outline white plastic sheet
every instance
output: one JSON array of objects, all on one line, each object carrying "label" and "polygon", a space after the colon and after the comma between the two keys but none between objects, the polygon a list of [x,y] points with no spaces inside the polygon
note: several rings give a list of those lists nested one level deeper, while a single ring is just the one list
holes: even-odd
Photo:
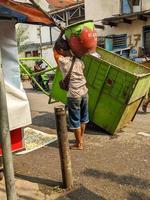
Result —
[{"label": "white plastic sheet", "polygon": [[15,29],[15,21],[5,21],[7,20],[1,21],[0,19],[0,44],[1,58],[4,76],[6,90],[6,94],[8,110],[9,120],[9,124],[10,130],[12,130],[23,127],[27,125],[31,124],[31,116],[30,112],[29,103],[26,95],[24,90],[23,90],[20,78],[20,74],[18,60],[18,54],[16,38]]}]

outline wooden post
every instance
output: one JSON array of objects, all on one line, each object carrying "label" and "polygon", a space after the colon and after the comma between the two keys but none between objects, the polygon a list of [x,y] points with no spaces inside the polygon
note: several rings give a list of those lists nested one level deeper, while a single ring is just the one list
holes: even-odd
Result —
[{"label": "wooden post", "polygon": [[59,148],[60,157],[61,165],[62,176],[63,182],[63,186],[66,188],[71,189],[73,186],[72,169],[71,164],[70,153],[68,140],[67,125],[66,120],[66,116],[65,107],[63,106],[59,106],[61,107],[56,107],[55,110],[56,123],[57,129],[58,142]]},{"label": "wooden post", "polygon": [[3,159],[1,155],[0,160],[0,182],[3,178]]}]

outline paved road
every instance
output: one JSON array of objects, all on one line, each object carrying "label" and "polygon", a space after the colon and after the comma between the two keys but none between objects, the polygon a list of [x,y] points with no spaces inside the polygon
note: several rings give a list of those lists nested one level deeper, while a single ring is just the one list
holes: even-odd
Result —
[{"label": "paved road", "polygon": [[[28,154],[21,156],[15,156],[15,167],[16,177],[38,183],[39,191],[46,195],[50,195],[48,199],[67,200],[145,200],[150,200],[150,137],[148,136],[139,135],[136,133],[143,132],[150,134],[150,107],[149,108],[149,113],[145,114],[139,111],[133,123],[130,124],[119,133],[114,138],[109,136],[100,129],[87,129],[85,137],[85,147],[84,151],[72,151],[71,155],[73,171],[75,187],[71,192],[67,192],[60,189],[58,187],[61,183],[61,178],[59,157],[57,143],[54,143],[48,146]],[[26,89],[30,103],[33,123],[31,127],[48,133],[52,133],[56,134],[55,124],[54,109],[55,104],[51,105],[47,105],[48,99],[44,94],[36,93],[30,88],[29,84],[25,84]],[[73,134],[69,133],[70,142],[74,139]],[[58,196],[58,192],[61,197],[57,198],[55,197],[54,192]]]}]

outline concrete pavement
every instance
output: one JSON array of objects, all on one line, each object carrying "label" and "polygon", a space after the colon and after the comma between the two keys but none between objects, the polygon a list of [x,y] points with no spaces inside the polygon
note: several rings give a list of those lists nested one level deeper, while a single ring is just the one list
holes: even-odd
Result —
[{"label": "concrete pavement", "polygon": [[[17,191],[20,196],[20,199],[27,200],[48,200],[118,200],[149,200],[150,198],[150,152],[150,106],[146,115],[140,109],[134,121],[121,131],[118,133],[116,137],[111,137],[98,128],[92,127],[86,130],[85,141],[85,147],[84,151],[71,151],[71,155],[74,179],[74,189],[70,192],[60,189],[62,180],[60,170],[59,153],[56,142],[38,150],[25,155],[14,157],[14,164],[16,179]],[[56,134],[54,111],[54,105],[47,105],[48,99],[44,94],[33,92],[28,84],[26,86],[31,107],[33,123],[31,127],[48,133],[52,133]],[[4,186],[1,182],[0,186],[0,200],[4,198],[2,195],[4,195]],[[70,142],[72,142],[74,138],[73,134],[69,133]],[[137,134],[140,132],[147,133],[146,136]]]}]

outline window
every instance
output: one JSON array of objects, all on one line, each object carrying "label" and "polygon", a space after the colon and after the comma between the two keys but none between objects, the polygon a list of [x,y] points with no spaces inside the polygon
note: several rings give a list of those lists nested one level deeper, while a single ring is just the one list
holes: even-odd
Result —
[{"label": "window", "polygon": [[139,6],[141,1],[139,0],[132,0],[132,5],[135,6]]},{"label": "window", "polygon": [[105,48],[110,51],[120,50],[126,48],[127,48],[127,34],[121,34],[119,35],[109,35],[105,37]]},{"label": "window", "polygon": [[143,33],[144,39],[144,50],[146,55],[149,56],[150,56],[150,26],[145,26],[144,29],[144,35]]},{"label": "window", "polygon": [[25,57],[31,57],[31,56],[35,57],[39,56],[39,54],[38,50],[33,50],[35,51],[26,51],[25,53]]},{"label": "window", "polygon": [[105,48],[105,37],[100,37],[102,36],[98,37],[98,46],[104,48]]},{"label": "window", "polygon": [[142,6],[142,1],[140,0],[132,0],[133,10],[133,12],[140,12],[142,7],[141,4]]},{"label": "window", "polygon": [[112,39],[113,37],[113,50],[118,49],[122,49],[127,47],[127,34],[123,34],[119,35],[113,35]]},{"label": "window", "polygon": [[133,12],[137,12],[141,11],[141,8],[142,0],[121,0],[121,14],[127,14]]},{"label": "window", "polygon": [[32,52],[32,56],[34,57],[39,56],[39,54],[38,50],[36,50]]},{"label": "window", "polygon": [[123,14],[127,14],[132,12],[132,9],[131,4],[129,0],[121,0],[121,13]]},{"label": "window", "polygon": [[31,57],[32,55],[31,51],[27,51],[26,53],[25,51],[25,57]]}]

